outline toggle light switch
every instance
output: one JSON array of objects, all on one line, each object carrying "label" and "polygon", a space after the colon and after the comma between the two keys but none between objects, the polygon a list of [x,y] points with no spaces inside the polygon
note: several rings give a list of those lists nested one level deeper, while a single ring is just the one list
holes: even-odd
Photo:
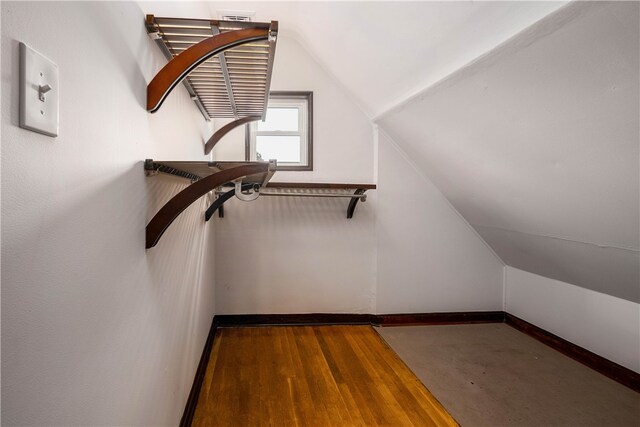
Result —
[{"label": "toggle light switch", "polygon": [[48,84],[43,85],[39,86],[39,97],[40,101],[44,102],[46,100],[44,95],[53,88]]},{"label": "toggle light switch", "polygon": [[20,117],[19,121],[20,127],[51,136],[58,136],[59,126],[59,117],[58,113],[59,103],[59,78],[57,65],[25,44],[20,42]]}]

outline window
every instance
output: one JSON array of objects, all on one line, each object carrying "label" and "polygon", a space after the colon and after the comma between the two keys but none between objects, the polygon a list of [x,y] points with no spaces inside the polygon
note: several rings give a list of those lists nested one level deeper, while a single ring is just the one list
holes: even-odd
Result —
[{"label": "window", "polygon": [[313,137],[312,124],[313,120],[312,98],[313,92],[271,92],[265,121],[256,121],[247,125],[246,140],[246,160],[277,160],[277,170],[298,170],[309,171],[313,170]]}]

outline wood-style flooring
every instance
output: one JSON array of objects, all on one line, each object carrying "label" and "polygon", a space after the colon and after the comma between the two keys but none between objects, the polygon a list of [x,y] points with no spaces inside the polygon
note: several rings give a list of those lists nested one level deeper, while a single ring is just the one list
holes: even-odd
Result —
[{"label": "wood-style flooring", "polygon": [[368,326],[279,326],[275,327],[225,328],[218,330],[193,421],[194,426],[455,426],[456,422],[374,330]]}]

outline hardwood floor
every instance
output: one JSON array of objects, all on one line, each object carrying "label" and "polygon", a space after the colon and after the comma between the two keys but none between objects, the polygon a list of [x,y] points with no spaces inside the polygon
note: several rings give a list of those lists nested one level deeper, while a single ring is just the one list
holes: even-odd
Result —
[{"label": "hardwood floor", "polygon": [[280,326],[276,327],[224,328],[218,331],[193,422],[197,426],[457,426],[456,422],[370,326]]}]

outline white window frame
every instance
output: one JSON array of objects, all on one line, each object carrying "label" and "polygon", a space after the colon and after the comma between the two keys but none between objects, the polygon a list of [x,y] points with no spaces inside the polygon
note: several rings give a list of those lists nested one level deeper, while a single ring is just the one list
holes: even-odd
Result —
[{"label": "white window frame", "polygon": [[246,160],[256,161],[256,136],[300,136],[300,162],[278,162],[277,170],[302,170],[309,171],[313,170],[312,157],[313,159],[312,128],[312,92],[271,92],[269,101],[268,108],[295,108],[299,110],[298,119],[298,131],[258,131],[258,121],[247,124],[246,149]]}]

